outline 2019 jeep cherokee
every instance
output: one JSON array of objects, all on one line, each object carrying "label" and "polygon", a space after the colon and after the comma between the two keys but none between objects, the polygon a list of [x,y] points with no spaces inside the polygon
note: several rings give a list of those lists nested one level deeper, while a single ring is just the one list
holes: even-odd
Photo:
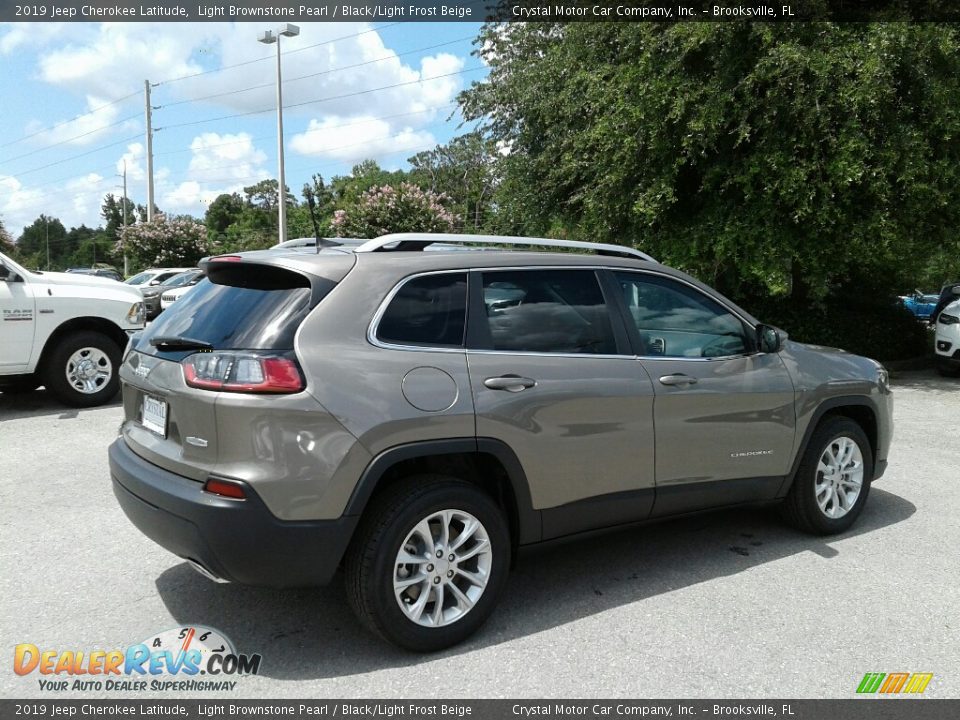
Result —
[{"label": "2019 jeep cherokee", "polygon": [[[343,566],[350,602],[361,619],[384,638],[409,649],[434,650],[456,643],[475,631],[490,613],[504,584],[515,548],[600,528],[742,503],[782,502],[787,519],[810,533],[835,533],[849,528],[863,508],[871,483],[885,470],[892,429],[888,375],[878,363],[837,350],[797,344],[691,277],[626,247],[548,240],[415,234],[386,236],[352,249],[328,249],[317,254],[260,252],[210,258],[202,264],[209,277],[132,342],[121,367],[126,420],[109,452],[114,491],[126,514],[144,533],[212,578],[279,587],[324,584]],[[485,252],[420,252],[431,243],[484,245]],[[549,252],[489,251],[490,244],[548,246]]]}]

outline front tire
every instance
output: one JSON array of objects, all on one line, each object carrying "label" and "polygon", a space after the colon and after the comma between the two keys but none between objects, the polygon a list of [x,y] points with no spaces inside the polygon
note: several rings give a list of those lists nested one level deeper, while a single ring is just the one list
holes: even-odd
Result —
[{"label": "front tire", "polygon": [[475,632],[491,614],[507,578],[510,561],[510,535],[504,514],[489,496],[471,483],[440,475],[421,475],[400,481],[371,502],[345,560],[347,597],[361,622],[388,641],[403,648],[419,652],[436,651],[457,644]]},{"label": "front tire", "polygon": [[104,404],[113,398],[119,390],[119,369],[122,351],[113,340],[101,333],[93,331],[80,331],[61,338],[45,363],[44,372],[44,385],[63,403],[76,407],[90,407]]},{"label": "front tire", "polygon": [[871,446],[861,426],[849,418],[833,416],[822,421],[811,437],[792,485],[783,505],[783,513],[788,522],[802,530],[813,534],[826,535],[843,532],[851,526],[860,514],[867,499],[873,474],[873,458]]}]

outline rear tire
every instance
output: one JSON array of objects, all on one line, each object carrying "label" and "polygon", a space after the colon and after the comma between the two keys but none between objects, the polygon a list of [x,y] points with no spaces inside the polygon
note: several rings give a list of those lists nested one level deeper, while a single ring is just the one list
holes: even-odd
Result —
[{"label": "rear tire", "polygon": [[119,389],[119,369],[122,351],[107,335],[93,331],[80,331],[61,338],[45,362],[43,373],[45,386],[63,403],[76,407],[91,407],[106,403],[116,395]]},{"label": "rear tire", "polygon": [[873,459],[871,446],[861,426],[847,417],[832,416],[823,420],[811,436],[793,483],[782,507],[782,512],[787,522],[810,534],[827,535],[843,532],[851,526],[860,514],[867,499],[873,474]]},{"label": "rear tire", "polygon": [[471,483],[441,475],[421,475],[398,481],[370,503],[345,560],[346,591],[351,606],[363,624],[393,644],[417,652],[437,651],[455,645],[474,633],[491,614],[507,578],[511,555],[509,530],[504,514],[491,498]]}]

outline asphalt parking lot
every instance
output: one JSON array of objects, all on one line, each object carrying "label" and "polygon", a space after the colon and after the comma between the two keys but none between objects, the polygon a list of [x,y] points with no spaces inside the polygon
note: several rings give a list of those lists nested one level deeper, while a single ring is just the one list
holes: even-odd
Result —
[{"label": "asphalt parking lot", "polygon": [[[122,418],[120,404],[80,412],[60,406],[42,390],[25,397],[0,397],[0,578],[0,646],[7,655],[0,672],[0,692],[5,698],[42,696],[36,676],[18,677],[10,667],[14,645],[29,642],[44,648],[83,650],[121,648],[178,625],[201,624],[221,629],[242,652],[263,654],[261,675],[241,679],[235,697],[419,698],[540,697],[851,697],[865,672],[933,672],[926,696],[960,698],[960,446],[956,432],[960,410],[960,382],[914,371],[895,380],[895,435],[889,471],[874,487],[862,517],[849,533],[828,539],[805,536],[783,526],[770,509],[732,510],[596,537],[526,555],[512,575],[500,608],[480,633],[464,645],[433,656],[411,655],[394,649],[362,631],[350,613],[340,583],[310,591],[274,591],[213,584],[140,535],[119,511],[110,487],[105,451]],[[81,697],[118,696],[92,692]]]}]

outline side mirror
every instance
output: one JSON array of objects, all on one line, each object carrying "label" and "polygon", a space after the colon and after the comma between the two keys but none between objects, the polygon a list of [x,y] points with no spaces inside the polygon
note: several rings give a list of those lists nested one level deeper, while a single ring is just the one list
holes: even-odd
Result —
[{"label": "side mirror", "polygon": [[759,324],[756,329],[757,339],[757,346],[761,353],[777,353],[782,349],[783,341],[783,337],[779,330],[772,326],[764,324]]},{"label": "side mirror", "polygon": [[7,282],[17,282],[21,280],[20,276],[13,271],[8,267],[4,263],[0,262],[0,281]]},{"label": "side mirror", "polygon": [[956,285],[954,285],[951,290],[952,295],[960,296],[960,284]]}]

